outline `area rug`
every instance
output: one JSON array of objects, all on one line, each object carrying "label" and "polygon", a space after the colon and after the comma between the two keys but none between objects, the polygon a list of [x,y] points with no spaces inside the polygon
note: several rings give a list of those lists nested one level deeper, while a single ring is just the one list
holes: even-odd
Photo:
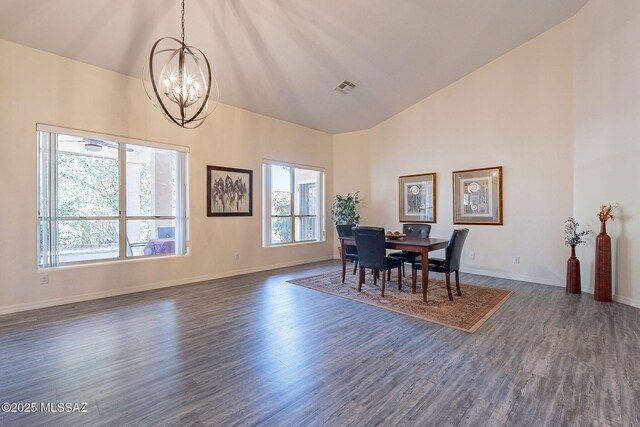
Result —
[{"label": "area rug", "polygon": [[414,317],[434,323],[472,333],[476,332],[504,303],[511,296],[512,292],[504,290],[461,283],[462,296],[456,296],[455,281],[452,279],[452,290],[454,294],[454,301],[449,301],[444,280],[435,278],[429,278],[428,295],[428,303],[423,303],[419,275],[417,294],[411,294],[411,277],[403,278],[402,291],[398,290],[396,273],[392,272],[392,280],[386,284],[384,299],[380,295],[380,279],[374,287],[372,274],[367,274],[361,293],[357,291],[357,275],[352,275],[348,271],[344,284],[341,283],[341,271],[338,270],[314,276],[290,280],[288,281],[293,284],[324,292],[333,295],[353,300]]}]

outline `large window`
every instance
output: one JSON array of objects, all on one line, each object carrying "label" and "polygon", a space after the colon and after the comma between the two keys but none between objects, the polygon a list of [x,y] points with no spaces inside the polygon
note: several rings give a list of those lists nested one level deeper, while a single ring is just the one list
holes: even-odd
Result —
[{"label": "large window", "polygon": [[324,172],[319,169],[314,169],[276,162],[265,162],[263,166],[264,184],[264,235],[263,240],[264,246],[271,246],[298,242],[323,241],[325,232],[324,227],[323,198]]},{"label": "large window", "polygon": [[39,267],[44,268],[67,264],[148,256],[186,253],[186,223],[187,201],[186,179],[187,155],[186,149],[61,129],[38,125],[38,211]]}]

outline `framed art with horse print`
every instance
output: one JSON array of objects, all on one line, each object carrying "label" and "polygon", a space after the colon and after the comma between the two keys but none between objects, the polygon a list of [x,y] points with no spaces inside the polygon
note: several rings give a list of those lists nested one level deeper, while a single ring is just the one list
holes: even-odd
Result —
[{"label": "framed art with horse print", "polygon": [[214,166],[207,166],[207,217],[224,216],[252,216],[253,212],[253,171],[251,170]]}]

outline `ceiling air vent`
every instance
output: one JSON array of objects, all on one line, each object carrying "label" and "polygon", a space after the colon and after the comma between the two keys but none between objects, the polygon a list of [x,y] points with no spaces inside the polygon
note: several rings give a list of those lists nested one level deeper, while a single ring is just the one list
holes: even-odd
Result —
[{"label": "ceiling air vent", "polygon": [[347,80],[344,80],[344,81],[335,87],[334,90],[339,92],[343,94],[349,94],[356,86],[356,84]]}]

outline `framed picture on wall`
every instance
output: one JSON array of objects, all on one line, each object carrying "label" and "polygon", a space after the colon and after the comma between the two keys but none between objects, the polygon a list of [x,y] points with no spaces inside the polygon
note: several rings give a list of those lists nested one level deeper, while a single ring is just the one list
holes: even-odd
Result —
[{"label": "framed picture on wall", "polygon": [[220,216],[252,216],[253,210],[253,184],[252,179],[253,171],[249,170],[215,166],[207,166],[207,216],[211,217]]},{"label": "framed picture on wall", "polygon": [[400,222],[436,223],[436,173],[423,174],[402,176],[399,177],[399,218]]},{"label": "framed picture on wall", "polygon": [[502,172],[502,166],[496,167],[459,171],[453,171],[453,224],[503,225]]}]

